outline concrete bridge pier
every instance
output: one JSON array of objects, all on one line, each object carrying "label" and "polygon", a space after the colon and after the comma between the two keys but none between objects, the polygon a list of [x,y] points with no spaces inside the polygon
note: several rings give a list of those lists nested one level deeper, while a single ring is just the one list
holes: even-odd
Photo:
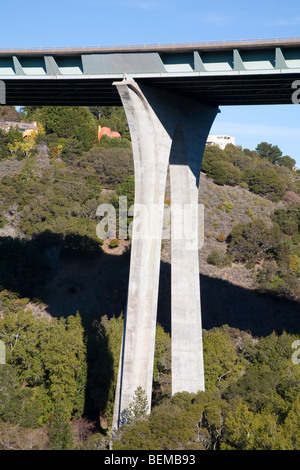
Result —
[{"label": "concrete bridge pier", "polygon": [[[191,227],[198,228],[198,188],[202,156],[208,134],[218,109],[150,87],[136,83],[132,78],[115,83],[127,116],[133,148],[135,179],[135,198],[128,296],[113,419],[113,430],[117,428],[126,421],[126,413],[137,388],[141,387],[146,393],[150,412],[151,402],[159,278],[164,202],[167,171],[170,162],[172,218],[172,285],[172,353],[173,393],[180,391],[192,392],[204,389],[198,255],[198,236],[191,232],[180,234],[186,226],[186,220],[191,221]],[[178,205],[188,209],[181,211],[185,217],[178,220]]]},{"label": "concrete bridge pier", "polygon": [[[172,394],[184,391],[192,393],[205,390],[202,342],[202,334],[198,251],[199,247],[200,223],[199,217],[203,214],[198,209],[198,194],[199,180],[203,150],[202,137],[193,126],[186,126],[184,131],[182,125],[177,125],[174,133],[169,165],[170,171],[171,201],[171,334],[172,356]],[[192,144],[189,149],[187,142]]]}]

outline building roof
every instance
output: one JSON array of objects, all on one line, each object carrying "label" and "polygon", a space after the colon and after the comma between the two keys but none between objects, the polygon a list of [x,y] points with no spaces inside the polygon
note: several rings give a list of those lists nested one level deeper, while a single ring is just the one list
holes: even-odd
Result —
[{"label": "building roof", "polygon": [[0,126],[5,127],[19,127],[23,129],[37,129],[37,125],[33,123],[18,122],[8,121],[0,121]]}]

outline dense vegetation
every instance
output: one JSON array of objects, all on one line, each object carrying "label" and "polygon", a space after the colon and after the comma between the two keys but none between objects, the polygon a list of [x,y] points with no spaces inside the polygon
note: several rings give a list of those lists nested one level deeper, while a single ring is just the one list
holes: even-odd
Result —
[{"label": "dense vegetation", "polygon": [[[206,391],[195,395],[183,393],[170,397],[170,337],[160,326],[157,333],[154,379],[155,390],[153,411],[150,416],[134,416],[131,424],[120,429],[114,439],[113,449],[170,449],[243,449],[299,449],[298,427],[300,410],[299,394],[300,390],[300,365],[291,361],[292,345],[297,337],[285,333],[278,335],[274,333],[258,342],[248,333],[225,326],[204,332],[204,351],[206,378]],[[97,409],[101,411],[101,426],[111,425],[112,411],[123,322],[122,317],[96,320],[83,328],[83,320],[80,316],[57,319],[36,318],[21,308],[25,300],[13,298],[7,293],[1,292],[1,304],[6,314],[0,321],[0,336],[7,345],[7,365],[0,367],[1,386],[0,399],[0,442],[3,448],[13,448],[16,444],[16,429],[20,429],[19,440],[23,428],[34,430],[44,429],[48,432],[33,444],[34,449],[46,447],[64,449],[78,448],[87,449],[108,448],[108,435],[99,432],[95,423],[84,418]],[[77,436],[79,427],[84,436]],[[90,409],[84,409],[87,402]],[[87,334],[89,338],[87,351]]]},{"label": "dense vegetation", "polygon": [[[20,172],[11,176],[5,175],[0,181],[0,219],[4,225],[5,216],[12,208],[17,201],[20,223],[19,228],[27,237],[47,231],[57,234],[76,234],[96,238],[96,209],[101,202],[107,202],[107,198],[100,196],[102,186],[108,187],[123,183],[127,176],[133,173],[131,148],[127,139],[122,140],[124,148],[115,147],[119,139],[108,139],[96,144],[97,128],[97,121],[87,108],[70,108],[46,107],[41,109],[29,109],[25,108],[24,113],[28,118],[35,119],[39,118],[44,130],[34,137],[32,152],[26,158]],[[8,152],[1,153],[1,136],[3,133],[3,145],[6,150],[16,137],[23,140],[21,132],[12,128],[7,134],[3,131],[0,135],[0,158],[17,158]],[[50,160],[50,165],[40,168],[37,162],[37,149],[48,145]]]},{"label": "dense vegetation", "polygon": [[[248,214],[250,219],[248,223],[236,223],[228,237],[219,238],[220,242],[225,242],[227,247],[226,251],[215,248],[208,257],[208,262],[220,267],[229,266],[232,262],[245,263],[248,268],[257,267],[256,274],[257,287],[264,292],[271,292],[297,299],[300,298],[299,276],[300,254],[300,179],[298,171],[292,171],[296,161],[287,156],[283,157],[279,147],[263,142],[257,146],[256,151],[251,151],[228,144],[224,150],[214,146],[206,148],[203,161],[203,170],[217,185],[239,185],[258,195],[263,196],[275,202],[282,200],[285,204],[275,210],[270,220],[257,220],[250,210]],[[230,201],[224,204],[226,211],[231,211]]]},{"label": "dense vegetation", "polygon": [[[0,338],[6,345],[6,364],[0,366],[0,449],[107,449],[112,436],[112,449],[255,450],[300,449],[299,430],[300,406],[300,364],[296,347],[299,335],[296,324],[293,332],[279,331],[260,337],[227,325],[206,329],[203,333],[206,391],[196,394],[181,393],[171,397],[171,338],[166,328],[159,324],[156,335],[152,413],[146,417],[143,391],[137,390],[130,411],[130,423],[111,436],[111,427],[124,315],[120,309],[112,315],[80,312],[70,316],[63,310],[53,315],[38,306],[46,294],[48,280],[56,270],[60,255],[89,257],[101,261],[102,241],[96,236],[97,206],[103,202],[111,202],[118,211],[118,196],[127,195],[129,207],[134,201],[134,182],[131,143],[124,111],[120,108],[25,107],[20,114],[8,107],[0,110],[5,119],[39,121],[39,133],[25,141],[18,130],[12,129],[7,133],[0,131],[0,228],[4,231],[0,239]],[[236,265],[244,266],[253,273],[254,287],[260,292],[299,301],[300,251],[300,180],[291,157],[283,155],[278,147],[263,142],[253,151],[230,145],[224,150],[214,147],[206,147],[202,171],[219,187],[235,187],[262,197],[273,206],[271,217],[258,217],[247,207],[247,221],[233,221],[229,234],[218,233],[215,247],[208,256],[208,263],[220,270]],[[97,128],[99,124],[120,132],[123,138],[97,140]],[[235,210],[232,201],[224,200],[217,209],[219,219]],[[122,286],[115,284],[110,292],[119,297]],[[79,287],[68,283],[68,293],[71,297]],[[101,300],[104,307],[113,300],[106,296]],[[11,237],[9,230],[16,230],[17,236]]]},{"label": "dense vegetation", "polygon": [[[293,168],[295,164],[295,160],[288,156],[281,157],[281,151],[275,146],[263,142],[257,146],[257,150],[253,151],[229,144],[223,150],[216,146],[212,146],[206,147],[202,167],[202,171],[212,178],[216,184],[222,185],[226,184],[234,186],[239,185],[249,188],[250,191],[268,198],[274,201],[281,200],[287,190],[291,190],[299,194],[300,190],[300,181],[298,172],[293,172]],[[273,151],[277,156],[277,158],[270,157]]]},{"label": "dense vegetation", "polygon": [[186,393],[177,394],[170,398],[163,399],[153,410],[150,417],[138,420],[127,428],[119,430],[119,438],[115,441],[114,449],[166,450],[177,449],[204,450],[262,450],[299,449],[298,425],[300,409],[299,396],[299,367],[291,363],[289,350],[291,338],[285,334],[278,336],[274,334],[259,341],[258,345],[254,345],[253,339],[226,327],[204,332],[204,345],[207,391],[193,395]]}]

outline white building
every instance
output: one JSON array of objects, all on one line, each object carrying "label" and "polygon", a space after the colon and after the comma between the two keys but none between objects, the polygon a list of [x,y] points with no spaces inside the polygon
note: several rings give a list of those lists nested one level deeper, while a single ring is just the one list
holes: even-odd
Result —
[{"label": "white building", "polygon": [[235,145],[235,137],[223,135],[209,135],[207,139],[206,145],[217,145],[222,149],[224,150],[227,144],[231,144]]}]

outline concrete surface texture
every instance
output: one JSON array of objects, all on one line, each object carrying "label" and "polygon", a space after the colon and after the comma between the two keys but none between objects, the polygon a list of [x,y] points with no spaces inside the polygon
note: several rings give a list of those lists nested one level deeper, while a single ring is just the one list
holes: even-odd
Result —
[{"label": "concrete surface texture", "polygon": [[152,387],[161,245],[165,189],[168,166],[170,167],[171,193],[172,261],[172,393],[183,391],[193,392],[204,389],[204,384],[198,255],[198,189],[202,156],[208,134],[218,109],[144,85],[139,85],[131,78],[115,83],[118,90],[127,116],[133,147],[135,178],[135,202],[127,305],[113,420],[113,428],[117,429],[126,419],[126,413],[136,391],[139,386],[146,392],[150,412]]}]

